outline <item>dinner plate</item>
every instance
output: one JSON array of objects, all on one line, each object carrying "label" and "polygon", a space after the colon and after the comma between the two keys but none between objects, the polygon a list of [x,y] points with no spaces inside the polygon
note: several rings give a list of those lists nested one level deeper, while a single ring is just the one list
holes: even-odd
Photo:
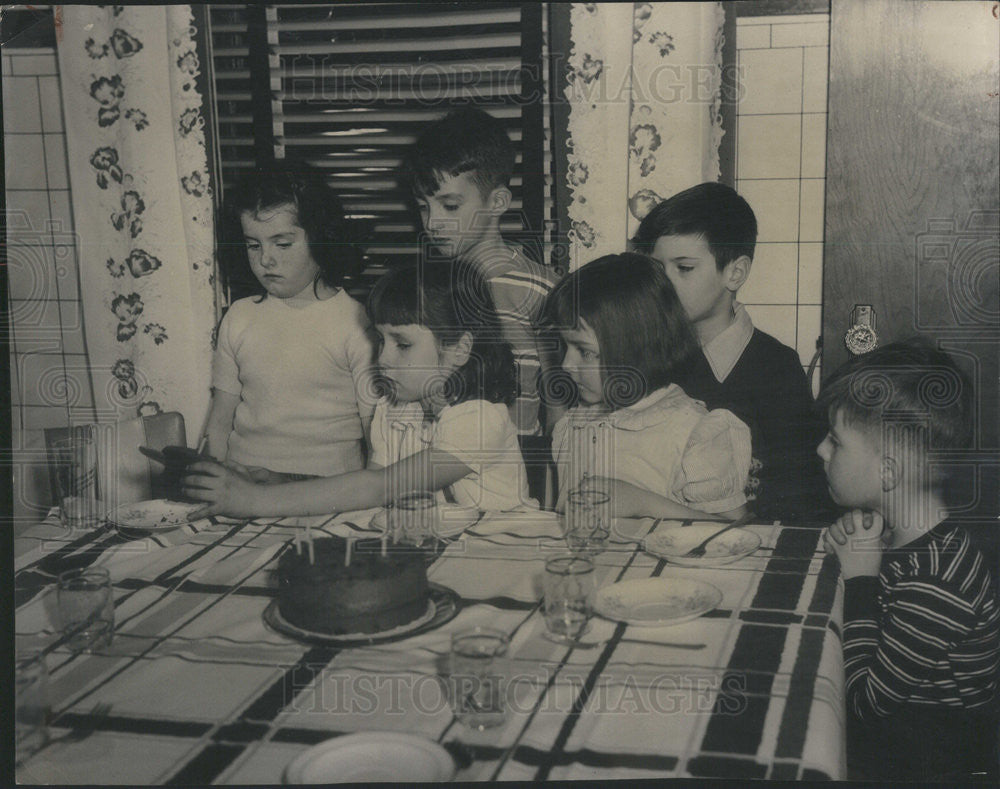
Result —
[{"label": "dinner plate", "polygon": [[437,743],[416,735],[406,733],[372,731],[343,735],[320,743],[300,754],[286,767],[284,779],[289,784],[407,782],[445,782],[451,780],[455,772],[455,762],[447,751]]},{"label": "dinner plate", "polygon": [[596,592],[594,603],[595,611],[605,618],[638,626],[661,626],[679,624],[696,618],[718,606],[722,599],[722,592],[713,585],[693,579],[667,576],[653,578],[629,580],[603,587]]},{"label": "dinner plate", "polygon": [[310,631],[288,622],[281,615],[276,598],[268,605],[263,614],[263,620],[272,630],[306,643],[340,647],[366,646],[394,642],[432,630],[450,621],[457,615],[460,608],[460,599],[452,589],[429,582],[429,603],[427,612],[417,619],[389,630],[365,633],[334,634]]},{"label": "dinner plate", "polygon": [[151,532],[170,531],[188,523],[188,514],[204,505],[200,503],[187,503],[162,499],[156,499],[120,505],[108,515],[109,522],[119,527],[137,531]]},{"label": "dinner plate", "polygon": [[[437,505],[438,516],[437,523],[437,537],[442,538],[449,538],[457,535],[480,519],[481,513],[477,508],[448,504]],[[377,511],[372,518],[369,525],[373,528],[384,532],[387,524],[387,509],[383,508]]]},{"label": "dinner plate", "polygon": [[761,539],[756,533],[742,528],[732,529],[711,540],[705,547],[705,554],[700,557],[688,557],[684,555],[711,536],[725,528],[725,524],[715,523],[705,523],[682,527],[662,529],[645,538],[643,542],[643,550],[678,565],[689,566],[720,566],[729,564],[754,552],[761,545]]}]

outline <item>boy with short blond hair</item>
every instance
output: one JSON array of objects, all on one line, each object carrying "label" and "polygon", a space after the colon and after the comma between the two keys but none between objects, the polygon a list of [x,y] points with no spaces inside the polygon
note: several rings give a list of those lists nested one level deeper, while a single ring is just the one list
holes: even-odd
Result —
[{"label": "boy with short blond hair", "polygon": [[[500,220],[513,201],[509,184],[515,160],[515,150],[499,120],[480,109],[471,106],[452,111],[425,130],[405,158],[403,169],[419,208],[423,226],[438,255],[469,260],[489,283],[505,340],[511,345],[518,369],[520,395],[511,407],[511,415],[520,435],[540,434],[539,374],[554,365],[555,344],[546,345],[538,328],[544,302],[556,281],[553,271],[527,258],[519,248],[506,243],[499,230]],[[550,427],[559,415],[553,405],[543,417]]]},{"label": "boy with short blond hair", "polygon": [[845,590],[843,645],[847,693],[849,777],[860,779],[964,779],[981,774],[996,777],[1000,654],[1000,612],[992,567],[958,519],[948,514],[945,504],[946,469],[931,463],[930,452],[967,449],[971,442],[973,403],[970,384],[948,355],[919,340],[891,344],[862,356],[837,371],[820,393],[819,404],[828,411],[831,429],[818,448],[834,501],[850,510],[823,532],[825,548],[839,559]]},{"label": "boy with short blond hair", "polygon": [[814,520],[832,513],[820,466],[813,451],[824,430],[814,410],[812,395],[797,352],[754,326],[744,306],[735,297],[749,275],[756,243],[757,221],[748,203],[730,187],[719,183],[703,183],[678,193],[656,206],[641,222],[633,241],[634,247],[662,263],[698,336],[702,352],[696,357],[692,369],[677,382],[686,393],[712,409],[726,409],[737,415],[752,430],[753,458],[747,504],[761,519]]}]

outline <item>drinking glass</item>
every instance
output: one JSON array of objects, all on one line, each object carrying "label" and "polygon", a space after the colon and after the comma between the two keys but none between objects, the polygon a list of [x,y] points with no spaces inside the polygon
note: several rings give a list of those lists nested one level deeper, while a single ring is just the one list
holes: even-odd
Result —
[{"label": "drinking glass", "polygon": [[388,524],[391,537],[396,540],[419,547],[437,532],[435,520],[437,513],[435,493],[427,491],[415,491],[402,495],[388,512]]},{"label": "drinking glass", "polygon": [[505,719],[504,695],[506,690],[507,656],[509,645],[509,636],[503,631],[480,625],[453,633],[451,647],[451,674],[450,679],[453,710],[457,720],[470,728],[482,730],[502,725]]},{"label": "drinking glass", "polygon": [[111,645],[114,628],[114,605],[110,575],[107,569],[98,567],[64,572],[58,577],[57,596],[57,606],[63,635],[66,639],[66,645],[72,652],[91,651]]},{"label": "drinking glass", "polygon": [[44,655],[39,649],[17,648],[15,659],[15,741],[16,761],[19,765],[32,754],[44,745],[48,738],[47,724],[51,713],[48,695],[48,673]]},{"label": "drinking glass", "polygon": [[610,532],[609,511],[610,498],[606,493],[581,487],[570,492],[567,497],[564,516],[564,534],[570,551],[594,555],[601,552],[606,548]]},{"label": "drinking glass", "polygon": [[552,557],[546,561],[544,581],[544,616],[549,637],[556,641],[567,642],[578,639],[587,629],[592,610],[594,587],[594,566],[591,558],[578,554],[571,554]]},{"label": "drinking glass", "polygon": [[50,449],[55,467],[56,493],[62,526],[72,529],[93,527],[101,523],[102,515],[97,497],[97,451],[93,436],[81,429],[71,429],[70,437],[53,441]]}]

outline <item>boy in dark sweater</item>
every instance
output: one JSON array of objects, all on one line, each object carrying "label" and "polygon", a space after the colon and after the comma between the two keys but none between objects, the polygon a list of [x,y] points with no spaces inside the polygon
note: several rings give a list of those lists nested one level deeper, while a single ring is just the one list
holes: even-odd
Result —
[{"label": "boy in dark sweater", "polygon": [[888,345],[846,364],[825,386],[819,401],[829,413],[830,431],[818,448],[835,502],[852,509],[823,532],[824,547],[838,558],[844,580],[843,646],[848,718],[848,777],[860,780],[945,780],[996,779],[1000,650],[1000,615],[994,583],[995,561],[987,560],[956,517],[948,515],[944,500],[946,477],[940,463],[933,465],[931,455],[970,447],[973,407],[971,386],[947,355],[918,340]]},{"label": "boy in dark sweater", "polygon": [[655,207],[642,221],[632,243],[636,248],[661,262],[695,328],[702,350],[690,372],[677,382],[689,396],[704,402],[708,408],[730,410],[751,428],[753,459],[748,494],[748,505],[763,519],[818,520],[832,515],[832,506],[814,449],[825,429],[815,409],[809,385],[796,352],[753,326],[744,306],[736,301],[736,293],[749,276],[757,234],[756,219],[748,203],[727,185],[705,182],[677,194]]}]

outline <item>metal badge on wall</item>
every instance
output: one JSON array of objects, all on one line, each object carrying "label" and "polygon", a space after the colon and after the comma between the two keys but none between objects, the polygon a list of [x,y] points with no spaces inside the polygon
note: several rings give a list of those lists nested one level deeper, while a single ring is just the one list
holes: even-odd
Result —
[{"label": "metal badge on wall", "polygon": [[869,305],[856,305],[852,312],[851,321],[852,325],[845,334],[845,344],[848,350],[855,356],[861,355],[872,350],[876,347],[878,340],[875,330],[875,314],[873,308]]}]

